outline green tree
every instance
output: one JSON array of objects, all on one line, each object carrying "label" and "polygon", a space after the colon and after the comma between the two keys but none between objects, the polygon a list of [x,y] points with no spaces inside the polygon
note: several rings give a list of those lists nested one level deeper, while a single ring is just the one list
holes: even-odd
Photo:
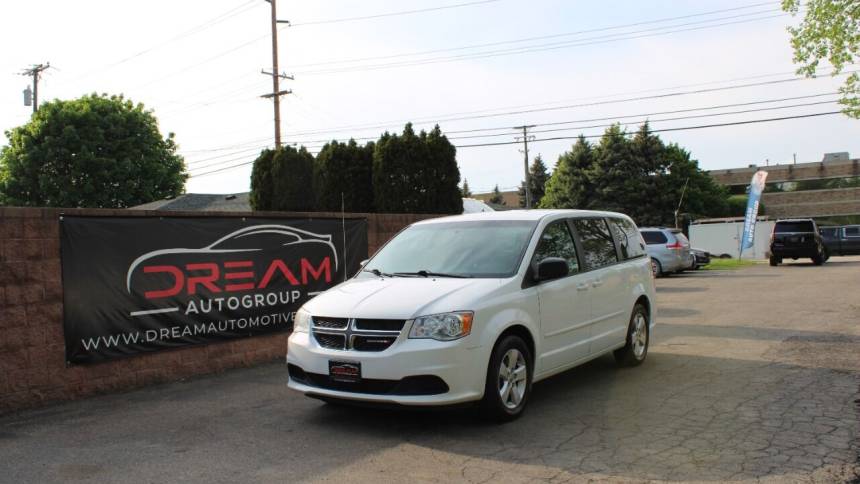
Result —
[{"label": "green tree", "polygon": [[297,149],[291,146],[286,146],[273,150],[265,149],[255,161],[252,173],[250,200],[252,207],[256,210],[291,211],[315,211],[314,200],[313,175],[314,157],[303,147]]},{"label": "green tree", "polygon": [[254,162],[251,177],[251,190],[249,196],[249,200],[253,210],[266,211],[274,210],[274,193],[273,166],[274,150],[264,150]]},{"label": "green tree", "polygon": [[465,178],[461,190],[461,196],[464,198],[471,198],[473,195],[471,191],[467,180]]},{"label": "green tree", "polygon": [[539,205],[540,208],[585,208],[587,202],[593,195],[593,188],[586,172],[593,165],[594,157],[592,145],[581,135],[571,150],[560,155],[552,174],[546,184],[546,192]]},{"label": "green tree", "polygon": [[187,176],[183,158],[177,154],[173,132],[162,138],[155,115],[141,104],[136,104],[124,97],[92,94],[75,100],[56,100],[42,104],[28,123],[6,132],[10,144],[0,151],[0,204],[32,206],[122,208],[176,196],[182,193]]},{"label": "green tree", "polygon": [[504,200],[499,188],[498,184],[496,184],[493,190],[492,195],[487,201],[488,203],[498,205],[505,205]]},{"label": "green tree", "polygon": [[664,155],[666,167],[657,179],[656,188],[661,197],[655,199],[655,203],[649,205],[651,209],[647,216],[643,216],[643,223],[666,225],[674,225],[674,211],[678,210],[683,218],[693,218],[712,217],[728,215],[728,192],[726,188],[716,183],[708,173],[700,168],[697,161],[691,158],[690,153],[676,144],[671,144],[665,147]]},{"label": "green tree", "polygon": [[[623,212],[632,210],[638,213],[643,208],[639,203],[644,196],[635,189],[640,184],[636,178],[636,164],[632,155],[626,131],[617,124],[607,129],[594,151],[594,161],[592,165],[586,172],[594,189],[594,195],[586,200],[583,208],[616,211]],[[631,214],[632,218],[637,219],[636,214]]]},{"label": "green tree", "polygon": [[[546,185],[549,178],[549,174],[547,168],[539,154],[534,160],[529,171],[529,189],[532,203],[532,207],[538,207],[545,194]],[[519,207],[526,207],[525,181],[522,181],[518,189],[519,203]]]},{"label": "green tree", "polygon": [[[860,61],[860,4],[855,0],[782,0],[782,9],[796,16],[802,5],[806,13],[799,27],[790,27],[791,43],[794,50],[794,62],[801,65],[797,73],[810,77],[815,77],[820,63],[823,59],[830,64],[834,75],[842,72],[845,66],[854,64]],[[843,97],[840,102],[845,106],[844,112],[851,117],[860,118],[860,74],[855,72],[849,75],[840,90]]]},{"label": "green tree", "polygon": [[298,149],[291,146],[286,146],[275,150],[272,169],[274,210],[285,211],[315,211],[314,201],[313,172],[314,158],[303,146]]},{"label": "green tree", "polygon": [[462,213],[462,200],[459,187],[459,170],[456,163],[456,149],[441,132],[437,125],[429,134],[423,131],[416,136],[411,124],[406,125],[401,135],[384,133],[375,146],[373,157],[373,178],[374,204],[377,211],[387,213]]},{"label": "green tree", "polygon": [[372,180],[374,142],[360,147],[353,139],[347,143],[331,142],[325,145],[318,154],[314,166],[314,178],[313,185],[316,196],[316,211],[340,211],[343,205],[347,212],[374,212],[373,199],[374,195]]},{"label": "green tree", "polygon": [[687,151],[674,144],[666,145],[652,132],[646,122],[631,139],[618,125],[607,129],[599,144],[593,149],[581,136],[571,151],[562,155],[547,185],[547,192],[541,206],[547,208],[581,208],[617,211],[628,214],[641,225],[673,225],[675,210],[689,217],[726,215],[728,193],[700,168]]}]

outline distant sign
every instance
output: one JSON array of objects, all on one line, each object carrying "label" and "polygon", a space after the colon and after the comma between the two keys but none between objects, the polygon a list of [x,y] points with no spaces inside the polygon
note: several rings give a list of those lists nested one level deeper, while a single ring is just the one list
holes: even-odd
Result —
[{"label": "distant sign", "polygon": [[743,235],[741,241],[740,253],[745,249],[754,248],[755,226],[759,210],[761,194],[764,190],[768,173],[765,171],[759,170],[753,175],[750,186],[749,191],[748,201],[746,209]]}]

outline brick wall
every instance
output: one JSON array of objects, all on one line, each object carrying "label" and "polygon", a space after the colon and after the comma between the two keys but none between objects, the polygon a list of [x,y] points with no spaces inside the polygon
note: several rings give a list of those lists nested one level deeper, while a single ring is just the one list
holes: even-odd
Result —
[{"label": "brick wall", "polygon": [[[163,212],[123,210],[0,208],[0,414],[53,401],[74,399],[96,394],[127,389],[281,359],[286,353],[286,334],[274,334],[200,346],[155,352],[98,364],[65,367],[62,312],[63,311],[58,218],[62,214],[96,216],[102,215],[186,217],[190,216],[340,218],[337,213],[293,213],[271,212],[239,213]],[[369,250],[371,254],[406,225],[434,215],[386,214],[349,214],[349,217],[367,218]]]},{"label": "brick wall", "polygon": [[767,182],[778,182],[823,179],[860,176],[860,158],[851,160],[779,165],[763,166],[752,168],[741,168],[717,170],[708,171],[717,183],[724,185],[748,185],[754,173],[760,169],[768,172]]},{"label": "brick wall", "polygon": [[773,218],[804,217],[816,217],[840,215],[853,215],[860,214],[860,188],[814,190],[791,192],[779,192],[763,193],[762,202],[766,209],[767,215]]}]

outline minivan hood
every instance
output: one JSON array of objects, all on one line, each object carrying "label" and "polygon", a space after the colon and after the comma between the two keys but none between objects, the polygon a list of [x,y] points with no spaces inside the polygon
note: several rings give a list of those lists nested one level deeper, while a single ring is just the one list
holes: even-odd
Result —
[{"label": "minivan hood", "polygon": [[305,310],[316,316],[355,318],[409,319],[419,316],[461,310],[475,310],[474,305],[490,292],[500,287],[504,279],[409,277],[359,277],[341,284],[315,297],[304,305]]}]

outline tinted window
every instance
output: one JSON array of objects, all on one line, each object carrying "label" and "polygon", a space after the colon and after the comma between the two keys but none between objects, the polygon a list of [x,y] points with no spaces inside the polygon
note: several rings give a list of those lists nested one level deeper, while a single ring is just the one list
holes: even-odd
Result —
[{"label": "tinted window", "polygon": [[534,260],[536,264],[548,257],[558,257],[566,260],[571,274],[579,272],[579,266],[574,242],[567,225],[565,221],[556,221],[547,226],[542,235],[537,247]]},{"label": "tinted window", "polygon": [[609,220],[610,228],[618,241],[622,259],[628,259],[635,258],[645,254],[645,246],[641,236],[635,225],[632,221],[625,219],[617,219],[613,218]]},{"label": "tinted window", "polygon": [[663,244],[667,243],[668,241],[667,237],[661,232],[657,231],[642,231],[641,233],[645,241],[648,245]]},{"label": "tinted window", "polygon": [[775,226],[775,232],[778,233],[809,232],[814,232],[814,227],[812,221],[799,221],[797,222],[777,222]]},{"label": "tinted window", "polygon": [[531,238],[536,222],[530,221],[481,221],[420,224],[411,226],[400,233],[379,251],[366,266],[367,271],[375,269],[387,273],[427,271],[453,274],[471,277],[509,277],[516,274],[526,246]]},{"label": "tinted window", "polygon": [[838,235],[838,229],[836,228],[821,228],[820,230],[819,228],[819,232],[822,236],[829,237],[837,237]]},{"label": "tinted window", "polygon": [[617,262],[617,257],[613,238],[606,223],[603,219],[574,219],[573,222],[579,236],[584,252],[584,262],[590,268],[594,269],[606,266]]},{"label": "tinted window", "polygon": [[860,237],[860,227],[846,227],[845,230],[845,236],[848,237]]}]

